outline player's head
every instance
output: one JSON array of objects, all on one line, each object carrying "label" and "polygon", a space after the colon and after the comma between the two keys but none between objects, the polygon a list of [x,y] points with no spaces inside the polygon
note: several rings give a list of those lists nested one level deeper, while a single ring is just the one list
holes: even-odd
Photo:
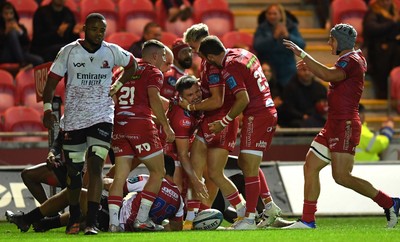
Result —
[{"label": "player's head", "polygon": [[171,68],[172,63],[173,65],[174,60],[174,56],[173,52],[169,47],[165,46],[166,54],[166,59],[165,64],[164,62],[160,68],[160,70],[164,73],[170,70]]},{"label": "player's head", "polygon": [[85,33],[85,41],[91,45],[94,46],[99,46],[102,42],[104,40],[107,24],[104,16],[99,13],[91,13],[86,17],[85,24],[83,28],[83,29]]},{"label": "player's head", "polygon": [[172,50],[174,55],[174,64],[181,68],[186,69],[190,68],[192,65],[192,51],[191,47],[180,38],[179,38],[174,41],[174,42],[172,46]]},{"label": "player's head", "polygon": [[197,78],[193,76],[189,75],[187,75],[180,77],[177,81],[175,87],[178,92],[180,96],[180,97],[185,99],[191,104],[193,104],[201,102],[202,98],[202,94],[200,86]]},{"label": "player's head", "polygon": [[222,65],[218,57],[220,57],[222,53],[225,53],[225,48],[223,44],[218,37],[214,36],[207,36],[201,41],[199,49],[199,55],[210,63],[219,67],[223,66]]},{"label": "player's head", "polygon": [[160,69],[162,66],[166,61],[166,50],[164,44],[157,40],[153,39],[147,41],[143,44],[142,53],[142,59],[147,62],[148,62],[153,65]]},{"label": "player's head", "polygon": [[175,162],[173,158],[171,156],[164,154],[164,164],[166,172],[166,176],[167,175],[171,177],[175,176],[174,175],[175,169]]},{"label": "player's head", "polygon": [[337,55],[343,51],[346,50],[350,50],[354,48],[357,36],[357,31],[352,26],[348,24],[340,23],[341,24],[337,24],[331,29],[330,34],[336,41],[337,42],[336,53]]},{"label": "player's head", "polygon": [[209,35],[208,26],[202,23],[197,24],[193,25],[186,30],[183,35],[184,42],[188,43],[189,45],[193,50],[193,51],[197,53],[198,51],[199,45],[201,40],[205,37]]}]

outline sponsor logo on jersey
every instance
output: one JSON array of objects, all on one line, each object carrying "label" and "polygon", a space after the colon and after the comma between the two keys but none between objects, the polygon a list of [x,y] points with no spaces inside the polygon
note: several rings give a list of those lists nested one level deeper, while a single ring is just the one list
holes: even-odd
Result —
[{"label": "sponsor logo on jersey", "polygon": [[340,63],[339,61],[337,65],[342,68],[345,68],[347,66],[348,62],[346,61],[340,61]]},{"label": "sponsor logo on jersey", "polygon": [[76,67],[85,67],[85,63],[73,63],[73,66]]},{"label": "sponsor logo on jersey", "polygon": [[162,186],[162,192],[167,196],[175,199],[176,201],[179,197],[179,196],[175,191],[164,186]]},{"label": "sponsor logo on jersey", "polygon": [[175,77],[169,77],[167,81],[168,84],[174,87],[175,87],[177,80]]},{"label": "sponsor logo on jersey", "polygon": [[95,57],[91,57],[89,58],[92,63],[94,59],[94,58]]},{"label": "sponsor logo on jersey", "polygon": [[180,120],[179,124],[181,125],[179,126],[186,127],[190,127],[192,123],[191,122],[191,121],[187,119],[182,119],[184,120]]},{"label": "sponsor logo on jersey", "polygon": [[143,180],[143,177],[141,176],[135,176],[137,177],[129,178],[128,177],[127,182],[131,184],[133,184],[139,182]]},{"label": "sponsor logo on jersey", "polygon": [[213,75],[209,75],[208,80],[209,78],[209,83],[211,84],[215,84],[219,83],[220,80],[219,75],[220,74],[211,74]]},{"label": "sponsor logo on jersey", "polygon": [[260,141],[256,143],[256,147],[262,148],[266,148],[267,146],[267,142],[260,140],[262,141]]},{"label": "sponsor logo on jersey", "polygon": [[101,67],[103,69],[109,69],[110,68],[109,64],[107,60],[104,60]]},{"label": "sponsor logo on jersey", "polygon": [[236,87],[237,85],[237,83],[234,77],[232,76],[230,76],[226,81],[227,84],[230,89],[232,89]]}]

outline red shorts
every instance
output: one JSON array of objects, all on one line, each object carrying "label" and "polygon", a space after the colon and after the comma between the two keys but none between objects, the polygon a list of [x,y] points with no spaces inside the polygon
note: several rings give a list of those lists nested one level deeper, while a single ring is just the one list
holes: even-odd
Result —
[{"label": "red shorts", "polygon": [[262,115],[252,116],[243,116],[242,123],[243,121],[241,132],[241,137],[240,150],[255,150],[262,151],[266,150],[270,147],[275,131],[277,123],[277,112],[273,113],[267,113]]},{"label": "red shorts", "polygon": [[356,147],[359,144],[362,125],[360,119],[344,120],[330,120],[328,119],[324,127],[316,137],[315,137],[314,141],[326,146],[329,150],[331,152],[348,153],[354,155]]},{"label": "red shorts", "polygon": [[217,120],[221,120],[224,116],[219,117],[215,116],[210,117],[205,117],[200,124],[200,127],[198,131],[197,135],[205,140],[208,148],[220,148],[225,149],[231,152],[235,149],[237,134],[239,126],[239,122],[237,118],[233,121],[228,124],[222,131],[216,134],[212,133],[209,129],[208,124],[213,122]]},{"label": "red shorts", "polygon": [[159,151],[163,149],[159,138],[158,131],[155,124],[151,120],[143,119],[131,119],[125,125],[121,125],[117,120],[114,125],[114,130],[112,140],[112,146],[114,153],[116,157],[123,156],[128,156],[145,157]]}]

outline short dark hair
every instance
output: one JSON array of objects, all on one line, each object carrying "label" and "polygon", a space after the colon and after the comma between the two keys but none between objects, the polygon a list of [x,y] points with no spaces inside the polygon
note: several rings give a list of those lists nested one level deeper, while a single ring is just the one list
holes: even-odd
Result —
[{"label": "short dark hair", "polygon": [[201,41],[199,49],[199,52],[205,56],[209,55],[210,54],[217,55],[225,51],[225,48],[223,44],[218,37],[214,36],[207,36]]},{"label": "short dark hair", "polygon": [[166,171],[166,175],[168,175],[172,177],[174,176],[175,168],[175,162],[173,158],[171,156],[164,154],[164,166]]},{"label": "short dark hair", "polygon": [[95,19],[99,20],[104,21],[102,20],[106,21],[105,17],[102,14],[98,13],[93,13],[89,14],[86,18],[85,23],[85,25],[92,21],[93,20],[97,20]]},{"label": "short dark hair", "polygon": [[143,30],[143,33],[147,33],[150,29],[154,27],[158,27],[161,28],[161,27],[158,23],[154,22],[150,22],[146,24]]},{"label": "short dark hair", "polygon": [[177,90],[179,94],[182,94],[183,91],[190,88],[197,83],[198,83],[198,79],[195,77],[191,75],[185,75],[181,77],[177,80],[177,81],[175,85],[175,89]]},{"label": "short dark hair", "polygon": [[165,45],[161,42],[155,39],[150,39],[152,40],[149,40],[143,43],[142,51],[146,49],[153,48],[160,49],[164,49],[165,47]]}]

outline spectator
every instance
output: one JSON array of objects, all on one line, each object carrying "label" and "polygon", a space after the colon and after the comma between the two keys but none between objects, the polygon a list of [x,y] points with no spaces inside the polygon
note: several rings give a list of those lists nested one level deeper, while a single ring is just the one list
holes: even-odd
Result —
[{"label": "spectator", "polygon": [[132,45],[129,49],[130,52],[137,58],[141,58],[142,56],[142,49],[143,43],[151,39],[161,40],[162,30],[162,28],[157,23],[153,22],[150,22],[145,25],[143,32],[142,38],[138,41],[132,44]]},{"label": "spectator", "polygon": [[381,99],[386,99],[388,96],[388,76],[393,67],[400,65],[400,18],[398,9],[392,0],[376,0],[370,4],[369,9],[366,14],[363,21],[363,31],[364,43],[367,49],[368,57],[368,71],[371,76],[376,98]]},{"label": "spectator", "polygon": [[270,88],[271,94],[273,98],[274,104],[275,102],[275,107],[278,108],[282,103],[281,95],[281,91],[279,90],[277,82],[275,78],[273,77],[270,65],[266,62],[265,62],[261,64],[262,70],[266,78],[267,78],[268,84]]},{"label": "spectator", "polygon": [[298,70],[284,90],[282,96],[283,100],[283,104],[278,111],[279,111],[279,125],[286,127],[321,127],[325,124],[327,111],[327,88],[319,82],[311,71],[308,68],[298,69]]},{"label": "spectator", "polygon": [[361,135],[359,144],[356,148],[355,160],[358,162],[374,162],[380,160],[380,155],[383,151],[387,149],[394,134],[394,122],[389,119],[382,123],[382,127],[379,132],[374,132],[369,129],[365,120],[365,108],[361,103],[359,106],[359,111],[360,119],[362,123]]},{"label": "spectator", "polygon": [[295,57],[291,51],[287,50],[282,43],[282,39],[289,39],[304,49],[305,45],[304,40],[299,32],[296,20],[288,14],[280,4],[272,4],[267,7],[267,9],[261,13],[258,19],[258,25],[254,37],[253,46],[261,63],[262,62],[266,62],[270,64],[273,73],[281,90],[287,85],[290,79],[296,72],[296,62]]},{"label": "spectator", "polygon": [[185,30],[193,24],[193,12],[192,5],[193,1],[181,0],[162,0],[160,6],[159,4],[160,9],[158,11],[158,21],[162,28],[166,30],[167,32],[171,32],[179,36],[181,36]]},{"label": "spectator", "polygon": [[19,22],[19,16],[15,8],[12,3],[8,2],[1,3],[0,11],[1,15],[0,22],[0,63],[15,62],[19,63],[21,68],[26,67],[31,64],[35,66],[43,63],[43,59],[39,56],[30,53],[29,50],[30,41],[28,35],[26,27]]},{"label": "spectator", "polygon": [[75,16],[69,8],[65,6],[65,0],[52,0],[49,4],[39,7],[36,11],[33,18],[33,35],[31,48],[32,52],[43,57],[44,61],[53,61],[61,48],[65,45],[79,38],[79,34],[82,29],[82,24],[76,24]]}]

